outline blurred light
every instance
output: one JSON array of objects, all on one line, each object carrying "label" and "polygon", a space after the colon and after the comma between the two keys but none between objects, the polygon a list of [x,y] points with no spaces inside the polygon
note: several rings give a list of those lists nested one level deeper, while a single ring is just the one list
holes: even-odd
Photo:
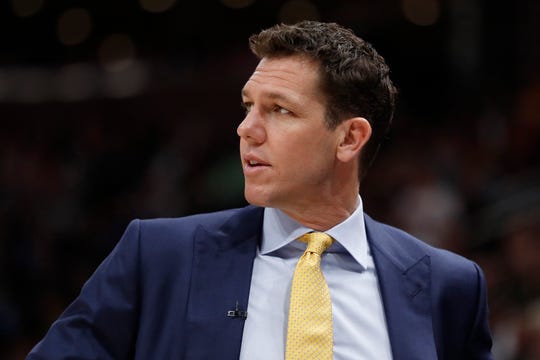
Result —
[{"label": "blurred light", "polygon": [[43,0],[12,0],[12,9],[15,15],[22,17],[28,17],[33,15],[37,13],[41,8],[43,4]]},{"label": "blurred light", "polygon": [[139,0],[140,6],[145,10],[149,12],[156,13],[164,12],[165,11],[169,9],[175,4],[176,0]]},{"label": "blurred light", "polygon": [[121,98],[137,95],[144,91],[152,81],[150,74],[151,68],[149,64],[134,60],[113,71],[109,71],[99,66],[95,63],[78,63],[66,65],[59,68],[39,67],[18,67],[0,68],[0,105],[4,102],[29,103],[42,103],[54,101],[72,102],[104,97]]},{"label": "blurred light", "polygon": [[225,6],[236,9],[243,8],[247,7],[253,4],[255,0],[221,0],[221,1]]},{"label": "blurred light", "polygon": [[27,69],[15,69],[11,71],[12,79],[10,92],[12,97],[23,103],[36,103],[46,101],[52,98],[53,93],[50,90],[50,84],[53,83],[51,73],[41,68],[31,68]]},{"label": "blurred light", "polygon": [[314,4],[307,0],[290,0],[285,3],[281,8],[279,14],[279,18],[281,22],[290,24],[295,23],[302,20],[319,20],[319,12]]},{"label": "blurred light", "polygon": [[80,101],[91,97],[96,91],[99,77],[96,68],[88,64],[71,64],[62,67],[59,71],[56,77],[59,99],[66,101]]},{"label": "blurred light", "polygon": [[60,42],[66,45],[76,45],[82,43],[89,36],[92,27],[90,13],[85,9],[79,8],[75,8],[66,11],[62,14],[58,21],[57,29]]},{"label": "blurred light", "polygon": [[103,41],[98,50],[98,58],[103,67],[110,71],[117,71],[127,66],[134,61],[136,49],[133,43],[129,36],[124,34],[114,34],[109,36]]},{"label": "blurred light", "polygon": [[421,26],[427,26],[432,25],[436,23],[440,15],[440,5],[438,0],[402,0],[402,10],[406,19],[415,24]]},{"label": "blurred light", "polygon": [[113,72],[108,72],[104,82],[104,91],[106,95],[116,98],[122,98],[136,95],[142,91],[147,84],[148,80],[148,71],[144,64],[134,61]]},{"label": "blurred light", "polygon": [[4,100],[2,99],[7,99],[9,94],[10,94],[10,87],[9,74],[8,70],[4,70],[0,69],[0,101]]}]

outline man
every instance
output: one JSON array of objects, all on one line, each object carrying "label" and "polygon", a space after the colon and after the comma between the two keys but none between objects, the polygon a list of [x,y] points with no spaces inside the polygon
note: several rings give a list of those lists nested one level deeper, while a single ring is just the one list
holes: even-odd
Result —
[{"label": "man", "polygon": [[[277,25],[250,38],[250,47],[261,60],[241,92],[247,115],[238,128],[246,198],[252,205],[245,208],[175,219],[132,221],[118,245],[84,286],[80,295],[52,326],[43,340],[34,349],[27,359],[284,359],[315,359],[315,355],[295,355],[297,336],[303,349],[325,352],[325,359],[491,359],[491,338],[487,322],[487,303],[483,275],[477,265],[457,255],[431,247],[401,231],[374,221],[362,212],[359,184],[392,118],[396,92],[383,59],[369,44],[338,25],[304,21],[293,26]],[[296,277],[306,248],[303,238],[314,231],[323,232],[329,248],[317,253],[323,276],[322,293],[331,295],[331,312],[321,316],[317,305],[304,306],[298,319],[294,318],[298,301]],[[325,325],[301,325],[311,317]],[[316,335],[302,335],[320,327],[325,329]],[[316,294],[311,286],[307,293]]]}]

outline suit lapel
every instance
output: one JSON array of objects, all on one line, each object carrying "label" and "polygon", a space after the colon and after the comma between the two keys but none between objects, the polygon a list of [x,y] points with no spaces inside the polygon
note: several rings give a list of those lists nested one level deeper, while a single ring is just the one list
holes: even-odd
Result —
[{"label": "suit lapel", "polygon": [[189,328],[185,358],[192,359],[235,358],[239,356],[244,323],[244,319],[240,316],[229,316],[228,312],[235,310],[237,303],[239,312],[247,309],[253,262],[261,234],[263,209],[248,206],[232,216],[218,229],[208,229],[202,226],[197,231],[194,247],[194,261],[192,277],[190,287],[190,298],[187,311],[188,324]]},{"label": "suit lapel", "polygon": [[394,360],[415,359],[436,359],[437,355],[432,325],[431,302],[431,271],[430,258],[420,246],[409,239],[402,233],[380,224],[365,215],[366,231],[375,264],[382,297],[393,356]]},{"label": "suit lapel", "polygon": [[[263,208],[247,207],[230,217],[221,228],[212,230],[200,225],[195,238],[193,271],[190,287],[190,299],[187,307],[188,333],[185,358],[239,358],[244,321],[241,317],[227,317],[228,311],[234,310],[237,302],[239,311],[247,309],[253,262],[261,233],[263,212]],[[430,284],[431,273],[430,258],[419,246],[402,235],[374,221],[365,214],[366,230],[377,272],[392,350],[394,360],[417,359],[436,359],[437,355],[432,326]]]}]

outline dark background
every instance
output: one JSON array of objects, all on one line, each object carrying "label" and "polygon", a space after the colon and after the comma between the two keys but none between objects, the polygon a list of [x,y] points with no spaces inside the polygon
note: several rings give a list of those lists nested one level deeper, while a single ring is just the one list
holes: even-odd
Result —
[{"label": "dark background", "polygon": [[378,219],[403,228],[434,245],[453,250],[477,261],[486,273],[497,359],[540,359],[540,161],[540,55],[540,3],[536,1],[442,0],[327,1],[211,0],[198,1],[150,0],[81,1],[9,0],[0,2],[0,359],[21,359],[77,294],[81,286],[115,244],[132,218],[171,217],[244,205],[242,175],[238,156],[236,127],[243,118],[239,92],[257,62],[247,48],[247,36],[275,23],[311,19],[340,22],[373,44],[386,59],[401,93],[393,131],[361,188],[366,211]]}]

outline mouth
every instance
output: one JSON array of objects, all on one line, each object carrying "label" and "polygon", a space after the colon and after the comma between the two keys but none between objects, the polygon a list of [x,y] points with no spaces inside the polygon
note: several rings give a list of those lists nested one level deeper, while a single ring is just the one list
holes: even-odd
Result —
[{"label": "mouth", "polygon": [[248,156],[244,158],[244,168],[247,170],[252,170],[268,167],[271,165],[269,163],[265,162],[260,159],[249,156]]},{"label": "mouth", "polygon": [[248,160],[247,163],[248,166],[253,167],[264,166],[268,166],[268,165],[255,160]]}]

